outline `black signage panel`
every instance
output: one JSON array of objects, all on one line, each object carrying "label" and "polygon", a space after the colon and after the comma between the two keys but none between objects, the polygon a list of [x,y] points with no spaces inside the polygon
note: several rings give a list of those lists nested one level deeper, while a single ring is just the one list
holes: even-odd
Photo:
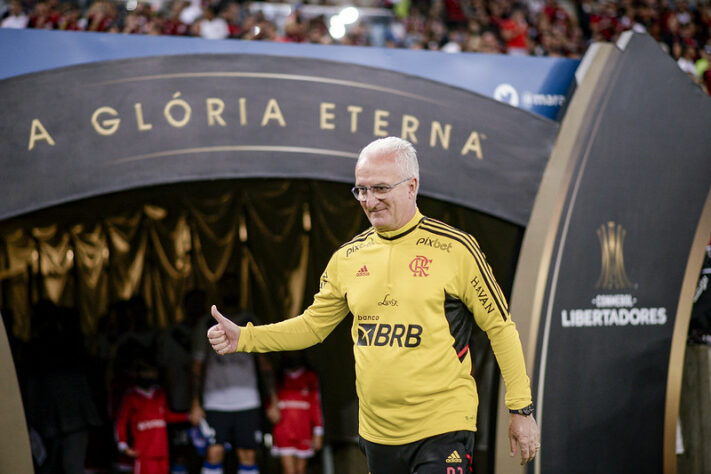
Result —
[{"label": "black signage panel", "polygon": [[3,150],[0,184],[6,197],[0,204],[0,219],[63,202],[104,193],[171,182],[225,178],[276,177],[310,178],[352,182],[354,162],[360,149],[373,139],[394,134],[414,142],[420,155],[422,194],[475,208],[524,226],[557,130],[555,123],[484,97],[419,78],[363,66],[312,59],[249,55],[191,55],[156,57],[95,63],[0,80],[0,138]]}]

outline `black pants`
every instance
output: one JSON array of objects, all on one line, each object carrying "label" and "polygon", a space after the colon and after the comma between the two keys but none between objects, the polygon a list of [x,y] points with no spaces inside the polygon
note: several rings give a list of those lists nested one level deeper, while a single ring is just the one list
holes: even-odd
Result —
[{"label": "black pants", "polygon": [[260,413],[260,409],[256,408],[239,411],[227,411],[205,410],[207,423],[215,430],[215,440],[216,444],[225,445],[229,443],[232,448],[253,449],[257,449],[262,440]]},{"label": "black pants", "polygon": [[367,458],[368,467],[370,474],[468,474],[473,473],[474,431],[456,431],[427,438],[411,443],[393,446],[373,443],[360,438],[360,446]]},{"label": "black pants", "polygon": [[83,474],[85,462],[88,439],[88,430],[82,430],[74,432],[62,434],[44,440],[47,453],[47,457],[43,464],[35,470],[39,474],[54,474],[58,473],[71,474]]}]

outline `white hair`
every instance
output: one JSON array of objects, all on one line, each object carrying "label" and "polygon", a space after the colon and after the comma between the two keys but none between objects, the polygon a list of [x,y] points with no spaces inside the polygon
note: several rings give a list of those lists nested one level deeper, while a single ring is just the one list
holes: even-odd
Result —
[{"label": "white hair", "polygon": [[391,136],[384,138],[378,139],[365,146],[361,151],[358,158],[358,163],[370,156],[384,155],[391,154],[395,156],[397,165],[403,179],[413,177],[417,179],[417,186],[416,193],[419,189],[419,167],[415,147],[408,141],[397,137]]}]

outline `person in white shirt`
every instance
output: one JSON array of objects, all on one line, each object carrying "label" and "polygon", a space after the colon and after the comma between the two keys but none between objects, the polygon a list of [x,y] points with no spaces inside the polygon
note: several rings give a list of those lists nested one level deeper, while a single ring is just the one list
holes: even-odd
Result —
[{"label": "person in white shirt", "polygon": [[222,18],[215,15],[215,11],[210,7],[205,7],[203,11],[203,19],[198,22],[199,34],[202,38],[211,39],[226,39],[229,35],[229,28],[227,22]]},{"label": "person in white shirt", "polygon": [[11,0],[9,6],[9,15],[0,23],[0,27],[5,28],[10,28],[21,29],[26,28],[29,20],[28,16],[23,12],[22,3],[18,0]]}]

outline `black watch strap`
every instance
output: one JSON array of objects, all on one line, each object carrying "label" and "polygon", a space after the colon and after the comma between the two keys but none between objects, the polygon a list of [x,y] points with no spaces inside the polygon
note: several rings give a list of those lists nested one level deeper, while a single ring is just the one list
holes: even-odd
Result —
[{"label": "black watch strap", "polygon": [[520,409],[513,410],[515,409],[509,409],[510,414],[517,414],[525,416],[528,416],[533,414],[535,410],[533,403],[528,406]]}]

